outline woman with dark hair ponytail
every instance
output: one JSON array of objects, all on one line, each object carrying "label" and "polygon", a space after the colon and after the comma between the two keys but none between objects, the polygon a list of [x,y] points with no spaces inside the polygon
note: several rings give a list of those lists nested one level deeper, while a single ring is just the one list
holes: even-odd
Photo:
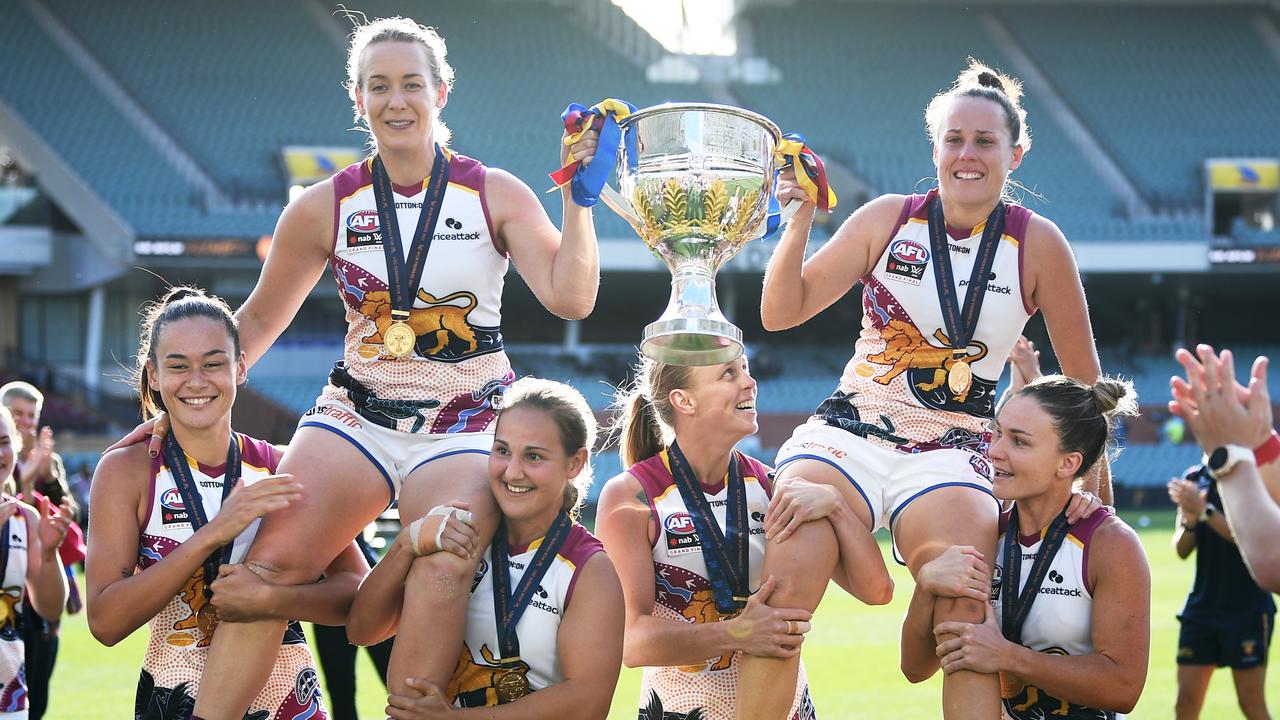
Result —
[{"label": "woman with dark hair ponytail", "polygon": [[[1074,483],[1085,476],[1111,445],[1113,418],[1137,415],[1136,397],[1131,384],[1104,377],[1091,386],[1060,375],[1040,377],[1009,396],[998,411],[990,454],[995,472],[994,494],[1009,505],[1001,517],[994,572],[987,586],[986,563],[980,564],[978,596],[990,596],[980,623],[948,621],[931,628],[924,612],[908,615],[910,627],[904,630],[903,663],[918,680],[932,675],[939,667],[948,674],[964,671],[1000,674],[1005,717],[1021,720],[1036,718],[1105,719],[1133,710],[1141,694],[1147,673],[1150,638],[1150,575],[1145,553],[1135,532],[1109,510],[1099,510],[1071,526],[1066,519]],[[921,569],[921,583],[973,576],[974,562],[954,547]]]},{"label": "woman with dark hair ponytail", "polygon": [[368,566],[353,544],[327,567],[323,581],[295,586],[272,585],[240,564],[264,516],[297,502],[302,490],[289,474],[275,474],[283,449],[233,431],[230,417],[238,386],[248,373],[235,319],[226,303],[195,288],[177,287],[145,310],[138,349],[136,374],[144,418],[164,410],[171,426],[159,457],[151,458],[145,445],[136,444],[109,451],[99,462],[92,485],[92,513],[86,575],[88,621],[92,634],[105,645],[114,645],[145,624],[150,624],[150,637],[137,689],[134,717],[140,720],[186,720],[191,716],[212,639],[218,627],[270,618],[288,623],[289,629],[275,655],[264,687],[252,702],[249,715],[326,718],[312,658],[296,620],[342,625],[355,591]]},{"label": "woman with dark hair ponytail", "polygon": [[[830,488],[796,479],[774,487],[768,466],[734,449],[736,444],[756,431],[756,386],[745,357],[718,366],[683,367],[642,360],[634,390],[621,394],[620,441],[624,472],[606,484],[597,509],[597,529],[622,580],[627,622],[623,660],[630,667],[645,666],[639,709],[641,720],[696,716],[710,720],[730,720],[739,709],[741,660],[745,655],[797,658],[812,615],[807,610],[766,605],[778,584],[761,572],[767,539],[783,539],[804,523],[827,520],[841,541],[840,549],[849,564],[839,570],[837,580],[854,595],[871,604],[888,603],[893,587],[873,537],[855,519],[839,494]],[[805,720],[816,716],[803,671],[788,692],[789,717]],[[855,564],[861,567],[859,575],[844,571]]]},{"label": "woman with dark hair ponytail", "polygon": [[[861,283],[863,315],[861,331],[837,388],[779,450],[776,462],[780,479],[796,475],[837,488],[866,529],[890,529],[896,555],[918,579],[920,569],[950,545],[970,546],[985,556],[994,548],[999,505],[992,501],[987,424],[994,414],[997,384],[1015,341],[1032,315],[1042,310],[1063,373],[1089,383],[1101,374],[1081,282],[1068,241],[1054,223],[1013,201],[1011,176],[1032,146],[1019,82],[972,59],[950,88],[935,95],[924,114],[938,185],[923,195],[884,194],[855,211],[827,243],[805,259],[814,206],[790,172],[781,176],[776,193],[780,203],[796,199],[809,203],[792,218],[766,269],[761,306],[763,327],[773,332],[803,324]],[[817,608],[831,565],[818,563],[836,543],[829,529],[812,523],[787,542],[769,549],[766,570],[782,579],[776,600],[785,605]],[[781,715],[794,666],[792,662],[750,658],[744,669],[746,719],[776,720]],[[995,679],[962,671],[944,679],[942,717],[987,720],[999,711]],[[982,604],[967,597],[938,597],[933,620],[982,620]],[[1109,486],[1088,487],[1108,502]]]}]

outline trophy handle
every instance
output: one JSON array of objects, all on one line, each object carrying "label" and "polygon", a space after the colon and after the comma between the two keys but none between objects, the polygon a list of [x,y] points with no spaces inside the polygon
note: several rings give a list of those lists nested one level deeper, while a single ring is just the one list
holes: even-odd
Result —
[{"label": "trophy handle", "polygon": [[629,201],[625,198],[606,182],[601,190],[600,197],[611,209],[629,223],[633,228],[640,228],[642,223],[636,215]]}]

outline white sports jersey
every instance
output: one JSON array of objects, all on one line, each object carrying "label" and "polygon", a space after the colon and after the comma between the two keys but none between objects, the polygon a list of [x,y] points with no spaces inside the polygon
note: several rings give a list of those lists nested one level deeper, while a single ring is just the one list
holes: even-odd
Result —
[{"label": "white sports jersey", "polygon": [[[140,718],[164,720],[188,720],[203,672],[211,635],[206,635],[199,619],[202,608],[206,607],[204,568],[200,568],[149,624],[150,635],[137,691],[137,713]],[[321,720],[326,717],[313,658],[297,623],[290,623],[274,666],[263,689],[251,705],[247,718],[281,720]],[[189,513],[162,453],[152,464],[153,481],[149,513],[139,545],[138,566],[143,573],[194,535]],[[276,462],[271,444],[238,434],[241,446],[241,482],[249,485],[275,472]],[[197,484],[207,517],[213,519],[221,509],[225,467],[207,467],[187,455],[188,465]],[[261,521],[255,521],[234,541],[230,563],[242,563]]]},{"label": "white sports jersey", "polygon": [[[383,353],[382,334],[391,322],[384,239],[374,197],[370,159],[347,167],[333,177],[336,201],[334,242],[330,265],[347,315],[344,361],[352,378],[383,402],[383,406],[370,408],[398,431],[420,433],[477,432],[485,429],[494,417],[489,398],[515,379],[502,346],[501,301],[508,261],[505,249],[498,246],[485,198],[485,166],[474,160],[445,150],[451,175],[408,323],[417,337],[416,350],[407,357],[395,360]],[[427,190],[426,181],[411,187],[395,186],[396,215],[404,254],[408,255]],[[329,384],[317,404],[332,398],[347,399],[347,391]]]},{"label": "white sports jersey", "polygon": [[[658,530],[653,549],[656,603],[653,612],[654,617],[691,623],[707,623],[730,619],[717,611],[702,548],[687,508],[671,474],[667,450],[630,467],[628,473],[639,480],[645,492]],[[646,667],[643,674],[639,717],[643,720],[664,720],[664,713],[679,713],[681,718],[699,709],[704,720],[731,720],[734,716],[741,662],[740,651],[689,666],[677,667]],[[749,531],[749,588],[753,593],[759,586],[766,544],[763,524],[771,493],[767,466],[736,451],[745,482]],[[788,717],[792,720],[807,720],[816,717],[808,689],[806,673],[801,663],[794,699]],[[725,532],[727,507],[727,477],[716,492],[704,492],[718,526]]]},{"label": "white sports jersey", "polygon": [[3,570],[2,588],[0,586],[0,689],[0,713],[24,712],[28,708],[25,675],[25,651],[22,616],[25,599],[28,558],[28,528],[24,512],[20,508],[6,522],[0,530],[7,533],[9,550],[7,562]]},{"label": "white sports jersey", "polygon": [[[946,376],[954,364],[938,294],[927,219],[929,201],[936,196],[938,191],[907,197],[891,239],[870,273],[864,277],[862,330],[835,394],[817,411],[827,422],[891,447],[913,451],[952,447],[985,451],[987,420],[993,417],[996,385],[1013,346],[1034,310],[1023,302],[1022,269],[1026,230],[1033,213],[1017,205],[1008,205],[1004,229],[990,273],[977,328],[965,352],[973,375],[971,387],[960,397],[949,390]],[[985,222],[969,231],[950,234],[948,244],[958,302],[962,308]]]},{"label": "white sports jersey", "polygon": [[[560,683],[563,679],[558,656],[558,634],[561,621],[567,611],[580,570],[594,553],[603,551],[603,545],[582,526],[575,523],[516,626],[520,653],[519,658],[503,660],[494,609],[492,569],[492,545],[485,551],[475,577],[468,607],[464,646],[448,692],[458,707],[481,707],[499,704],[497,689],[501,677],[511,671],[526,677],[528,689],[535,691]],[[514,592],[542,542],[540,537],[526,548],[510,546],[508,560],[510,587]]]},{"label": "white sports jersey", "polygon": [[[1060,655],[1092,654],[1092,588],[1088,580],[1089,547],[1094,531],[1111,513],[1101,509],[1072,526],[1056,554],[1022,629],[1021,644],[1033,650]],[[1016,698],[1004,700],[1004,713],[1015,720],[1037,720],[1048,717],[1075,720],[1109,720],[1115,717],[1113,713],[1068,703],[1041,692],[1035,686],[1027,686]],[[1003,587],[1005,546],[1010,539],[1003,529],[1008,519],[1006,515],[1001,518],[1000,536],[996,553],[997,563],[993,578],[992,601],[997,621],[1001,622],[1003,594],[1012,588]],[[1020,581],[1024,587],[1042,543],[1043,531],[1020,537],[1022,562]]]}]

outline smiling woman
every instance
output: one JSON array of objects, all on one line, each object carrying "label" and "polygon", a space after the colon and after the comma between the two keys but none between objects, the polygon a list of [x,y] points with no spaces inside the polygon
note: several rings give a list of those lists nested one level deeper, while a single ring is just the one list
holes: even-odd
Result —
[{"label": "smiling woman", "polygon": [[[939,186],[923,195],[885,195],[864,205],[807,261],[804,256],[815,208],[790,172],[779,179],[778,201],[798,199],[809,203],[793,217],[766,270],[761,309],[763,325],[773,331],[805,323],[861,282],[865,314],[854,351],[837,388],[780,449],[776,463],[779,478],[802,477],[838,489],[866,529],[890,528],[897,553],[914,574],[951,544],[971,546],[985,556],[994,550],[999,505],[993,502],[987,424],[994,414],[997,382],[1021,330],[1037,309],[1042,310],[1064,373],[1090,383],[1100,371],[1080,279],[1067,240],[1053,223],[1008,199],[1009,175],[1021,165],[1031,144],[1018,82],[972,60],[951,88],[935,96],[924,114]],[[779,575],[778,604],[813,609],[820,600],[835,561],[832,529],[811,522],[786,541],[770,547],[764,571]],[[743,718],[775,718],[784,712],[796,672],[794,660],[750,657],[743,665]],[[946,718],[992,718],[1000,713],[995,677],[964,670],[945,677],[942,714]],[[931,604],[934,622],[982,619],[982,602],[968,597],[943,597]]]}]

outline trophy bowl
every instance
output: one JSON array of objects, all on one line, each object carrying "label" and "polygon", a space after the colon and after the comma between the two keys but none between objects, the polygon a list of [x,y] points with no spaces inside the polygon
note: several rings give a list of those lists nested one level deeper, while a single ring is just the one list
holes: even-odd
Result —
[{"label": "trophy bowl", "polygon": [[[742,332],[719,311],[713,278],[720,267],[738,253],[747,242],[765,235],[776,166],[775,151],[783,136],[775,124],[759,114],[733,107],[709,104],[666,104],[640,110],[621,121],[622,140],[616,164],[618,191],[606,185],[600,197],[631,225],[649,249],[669,267],[673,277],[670,301],[663,315],[645,328],[640,352],[663,363],[691,366],[719,364],[733,360],[743,353]],[[789,216],[801,203],[792,202],[784,215]]]}]

